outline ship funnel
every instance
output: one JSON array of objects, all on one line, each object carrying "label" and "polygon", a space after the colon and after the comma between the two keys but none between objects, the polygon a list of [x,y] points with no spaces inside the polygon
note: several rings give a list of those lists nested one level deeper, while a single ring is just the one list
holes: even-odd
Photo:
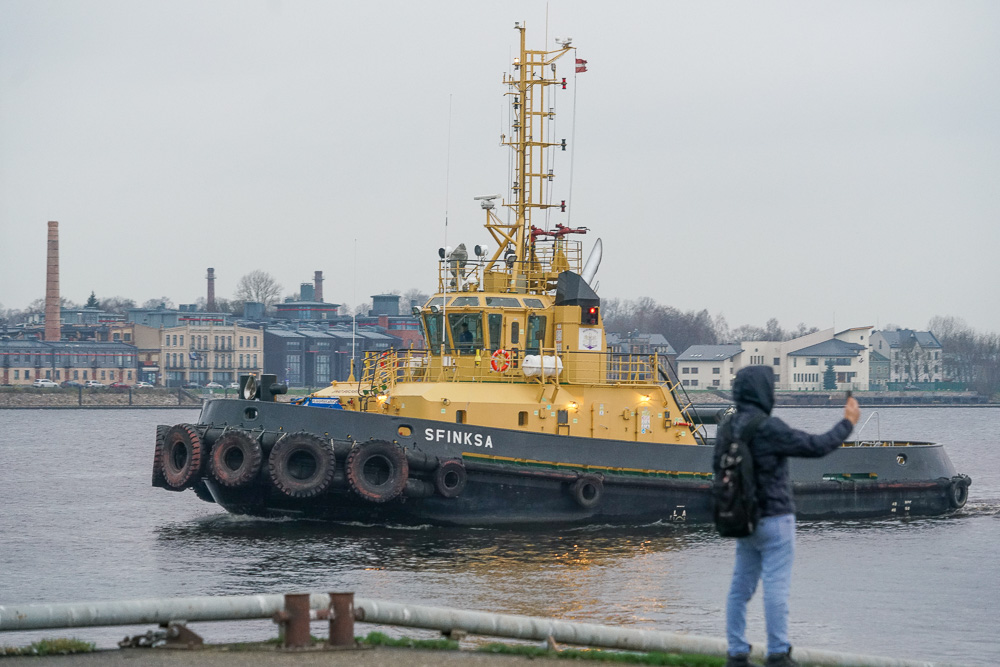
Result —
[{"label": "ship funnel", "polygon": [[602,240],[598,238],[583,268],[581,275],[584,281],[589,285],[594,286],[593,282],[600,264],[602,257]]}]

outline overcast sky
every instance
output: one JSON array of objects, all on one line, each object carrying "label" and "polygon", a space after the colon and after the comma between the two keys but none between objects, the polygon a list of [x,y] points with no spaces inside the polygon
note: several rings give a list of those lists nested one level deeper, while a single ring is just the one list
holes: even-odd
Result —
[{"label": "overcast sky", "polygon": [[[590,69],[558,98],[557,136],[574,137],[571,225],[590,227],[585,254],[598,236],[605,242],[599,292],[603,298],[648,296],[673,307],[723,313],[731,326],[777,318],[784,327],[925,326],[934,315],[955,315],[981,330],[1000,331],[1000,2],[502,2],[190,2],[0,0],[0,305],[20,309],[44,295],[47,220],[60,222],[61,294],[80,303],[90,294],[191,303],[204,296],[206,267],[216,268],[216,295],[229,298],[241,276],[257,268],[270,272],[290,295],[322,269],[326,301],[355,304],[380,292],[435,289],[437,248],[447,239],[471,245],[488,241],[475,195],[508,191],[508,150],[497,143],[507,113],[501,78],[518,46],[513,21],[526,21],[530,48],[556,37],[569,35]],[[555,197],[570,199],[569,153],[557,155]],[[558,76],[574,77],[567,60]]]}]

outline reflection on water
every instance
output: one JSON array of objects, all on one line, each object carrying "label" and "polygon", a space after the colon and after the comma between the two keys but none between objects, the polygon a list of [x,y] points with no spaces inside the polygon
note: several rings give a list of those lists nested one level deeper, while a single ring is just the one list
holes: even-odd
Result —
[{"label": "reflection on water", "polygon": [[[555,531],[511,531],[431,527],[393,528],[358,525],[339,525],[216,515],[194,522],[169,524],[156,529],[158,555],[165,560],[214,558],[224,553],[225,568],[215,570],[205,592],[254,592],[273,589],[324,590],[347,586],[365,596],[538,615],[556,614],[586,619],[625,621],[635,610],[624,611],[625,602],[648,593],[649,580],[640,575],[650,566],[662,577],[671,555],[714,538],[708,530],[667,524],[631,528],[601,526]],[[602,598],[599,593],[610,583],[621,592],[614,601]]]}]

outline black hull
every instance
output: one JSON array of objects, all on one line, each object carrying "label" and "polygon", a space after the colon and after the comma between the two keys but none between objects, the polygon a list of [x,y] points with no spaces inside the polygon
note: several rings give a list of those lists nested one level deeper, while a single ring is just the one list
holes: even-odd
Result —
[{"label": "black hull", "polygon": [[[218,483],[205,463],[189,483],[205,500],[214,500],[229,512],[257,516],[287,516],[321,520],[403,525],[512,526],[551,524],[682,522],[711,522],[711,447],[617,441],[478,427],[331,409],[237,400],[217,400],[206,403],[197,428],[208,448],[227,428],[248,431],[263,445],[264,463],[254,480],[236,489]],[[947,514],[964,504],[969,479],[958,476],[942,446],[933,444],[843,448],[822,459],[792,461],[792,474],[798,517],[844,519]],[[312,497],[294,498],[276,488],[269,474],[267,456],[282,434],[306,431],[334,441],[336,462],[329,487]],[[399,443],[409,460],[409,481],[402,493],[384,502],[374,502],[354,491],[345,474],[345,460],[351,449],[372,440]],[[443,497],[434,485],[435,468],[444,460],[461,460],[468,480],[456,497]],[[578,482],[584,476],[597,486],[597,498],[581,497]],[[170,488],[166,483],[154,476],[154,485]]]}]

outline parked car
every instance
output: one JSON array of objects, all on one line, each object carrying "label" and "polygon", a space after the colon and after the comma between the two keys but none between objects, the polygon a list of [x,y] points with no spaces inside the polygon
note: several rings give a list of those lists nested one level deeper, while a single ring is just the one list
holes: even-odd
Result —
[{"label": "parked car", "polygon": [[32,384],[33,387],[40,388],[56,388],[60,385],[50,379],[40,378],[35,380]]},{"label": "parked car", "polygon": [[200,389],[201,387],[202,386],[198,383],[194,382],[186,382],[182,384],[183,389],[184,388],[193,389]]},{"label": "parked car", "polygon": [[224,387],[219,383],[215,382],[214,382],[210,382],[204,386],[209,389],[220,389]]},{"label": "parked car", "polygon": [[64,388],[75,388],[84,387],[83,383],[73,380],[67,380],[60,383],[60,386]]},{"label": "parked car", "polygon": [[126,383],[122,382],[114,382],[109,385],[110,388],[119,389],[129,389],[130,385]]},{"label": "parked car", "polygon": [[238,382],[232,382],[227,385],[228,390],[229,389],[237,389],[237,391],[240,387],[240,383]]},{"label": "parked car", "polygon": [[87,380],[84,384],[84,388],[106,388],[105,384],[95,380]]},{"label": "parked car", "polygon": [[142,388],[153,388],[154,385],[150,383],[142,381],[140,381],[133,387],[137,389]]}]

